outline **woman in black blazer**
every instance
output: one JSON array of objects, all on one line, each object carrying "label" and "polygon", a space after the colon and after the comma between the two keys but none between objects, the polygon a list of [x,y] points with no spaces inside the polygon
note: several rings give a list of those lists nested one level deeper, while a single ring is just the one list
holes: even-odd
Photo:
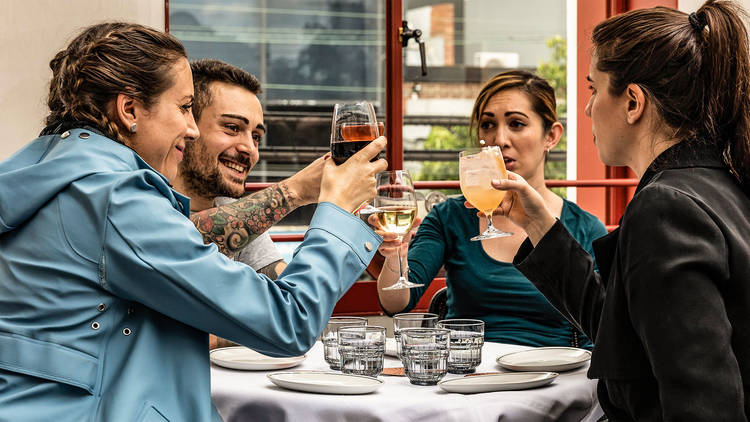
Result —
[{"label": "woman in black blazer", "polygon": [[544,206],[540,196],[518,175],[494,183],[496,188],[512,190],[499,210],[526,229],[529,237],[516,254],[514,263],[564,315],[582,329],[595,343],[589,376],[599,379],[599,400],[609,420],[745,421],[750,413],[750,272],[750,57],[741,8],[732,2],[709,0],[695,13],[688,14],[665,8],[635,10],[601,22],[593,32],[594,51],[588,78],[592,94],[585,112],[590,116],[600,159],[609,166],[629,166],[641,180],[620,222],[620,228],[593,243],[599,273],[594,270],[593,261]]}]

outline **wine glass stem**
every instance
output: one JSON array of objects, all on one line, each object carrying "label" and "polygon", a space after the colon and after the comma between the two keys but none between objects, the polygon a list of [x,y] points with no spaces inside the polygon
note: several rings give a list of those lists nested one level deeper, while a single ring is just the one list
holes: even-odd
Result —
[{"label": "wine glass stem", "polygon": [[398,256],[399,268],[399,272],[400,278],[399,276],[399,281],[405,281],[403,270],[402,256],[401,249],[402,248],[401,244],[399,244],[397,252]]},{"label": "wine glass stem", "polygon": [[494,231],[496,230],[493,224],[492,213],[492,212],[488,213],[485,213],[486,218],[487,216],[488,222],[488,227],[487,231]]}]

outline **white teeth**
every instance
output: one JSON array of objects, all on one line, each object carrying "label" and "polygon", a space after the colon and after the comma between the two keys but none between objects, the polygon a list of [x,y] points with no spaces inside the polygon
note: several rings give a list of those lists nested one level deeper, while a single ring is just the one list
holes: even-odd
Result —
[{"label": "white teeth", "polygon": [[245,171],[245,167],[240,165],[229,162],[223,161],[222,163],[229,168],[241,173]]}]

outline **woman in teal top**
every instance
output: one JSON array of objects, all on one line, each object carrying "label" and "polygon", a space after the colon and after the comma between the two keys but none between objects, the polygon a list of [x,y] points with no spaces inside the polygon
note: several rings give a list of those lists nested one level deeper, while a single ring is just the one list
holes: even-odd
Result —
[{"label": "woman in teal top", "polygon": [[[512,232],[513,236],[473,242],[468,239],[486,229],[486,219],[478,217],[476,209],[467,208],[464,197],[460,196],[436,205],[425,218],[408,248],[404,246],[401,251],[408,254],[409,281],[425,285],[419,288],[387,291],[382,289],[393,284],[398,279],[398,265],[396,251],[398,244],[393,235],[383,233],[385,241],[380,249],[386,260],[378,281],[379,299],[385,311],[392,314],[412,310],[443,265],[446,271],[448,318],[477,318],[485,321],[485,338],[489,341],[535,346],[571,346],[591,348],[592,344],[550,305],[546,299],[512,264],[512,259],[527,234],[502,216],[493,216],[493,224],[502,231]],[[501,146],[507,169],[521,175],[543,196],[549,209],[556,215],[587,251],[591,252],[591,241],[608,233],[596,217],[550,191],[544,184],[544,162],[549,150],[559,142],[564,127],[556,119],[554,91],[546,81],[526,71],[509,71],[498,74],[487,82],[480,92],[472,112],[471,127],[486,144]]]}]

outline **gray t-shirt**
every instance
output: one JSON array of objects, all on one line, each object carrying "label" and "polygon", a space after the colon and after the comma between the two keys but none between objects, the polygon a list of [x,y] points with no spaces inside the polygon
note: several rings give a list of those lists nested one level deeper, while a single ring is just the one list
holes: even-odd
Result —
[{"label": "gray t-shirt", "polygon": [[[260,235],[246,246],[240,253],[236,260],[250,266],[256,271],[277,261],[284,259],[271,239],[267,231]],[[215,206],[226,205],[236,201],[238,199],[226,197],[217,197],[214,201]]]}]

